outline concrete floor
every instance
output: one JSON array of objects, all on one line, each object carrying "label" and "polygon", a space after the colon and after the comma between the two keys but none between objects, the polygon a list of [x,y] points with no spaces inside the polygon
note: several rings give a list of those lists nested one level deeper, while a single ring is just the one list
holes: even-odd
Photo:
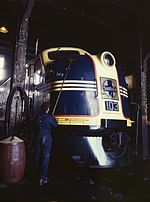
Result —
[{"label": "concrete floor", "polygon": [[1,183],[0,186],[0,200],[5,200],[30,201],[38,201],[43,200],[54,201],[59,199],[59,195],[54,188],[54,186],[50,183],[41,187],[35,184],[29,179],[24,177],[20,182],[13,184],[7,184]]},{"label": "concrete floor", "polygon": [[[130,166],[126,176],[123,170],[118,169],[119,177],[119,185],[111,187],[108,183],[104,183],[100,178],[111,177],[111,172],[103,174],[102,173],[97,175],[94,171],[96,178],[92,178],[88,173],[78,173],[79,170],[75,170],[75,173],[68,170],[62,171],[60,167],[56,172],[52,171],[50,181],[47,185],[40,186],[36,183],[34,183],[31,172],[26,171],[22,180],[17,183],[10,184],[0,183],[0,200],[23,201],[42,201],[40,200],[49,201],[70,201],[74,200],[77,201],[86,200],[109,201],[130,201],[131,199],[135,202],[138,197],[142,200],[148,199],[150,201],[150,166],[150,160],[145,161],[138,161],[137,169],[132,169],[132,164],[130,171]],[[125,188],[126,191],[120,191]],[[94,180],[96,179],[98,183]]]}]

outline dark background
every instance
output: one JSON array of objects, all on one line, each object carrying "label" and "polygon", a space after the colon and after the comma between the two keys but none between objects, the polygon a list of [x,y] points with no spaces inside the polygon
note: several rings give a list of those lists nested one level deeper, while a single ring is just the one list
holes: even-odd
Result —
[{"label": "dark background", "polygon": [[[123,67],[125,74],[130,74],[136,71],[140,68],[140,62],[141,58],[140,51],[142,51],[142,60],[146,56],[149,51],[150,42],[149,38],[150,34],[149,25],[150,27],[150,14],[149,10],[150,6],[150,2],[146,0],[137,1],[135,0],[59,0],[35,0],[30,19],[28,40],[27,61],[34,55],[35,51],[36,42],[38,38],[38,53],[46,48],[64,46],[78,47],[84,49],[92,54],[96,54],[102,51],[107,50],[113,53],[116,59],[118,65]],[[13,65],[14,48],[16,39],[16,34],[24,12],[24,6],[26,2],[25,0],[1,0],[0,5],[0,25],[7,25],[9,32],[6,34],[0,33],[0,54],[3,54],[8,59],[5,66],[5,74],[4,78],[0,80],[1,85],[6,79],[10,77],[10,73]]]}]

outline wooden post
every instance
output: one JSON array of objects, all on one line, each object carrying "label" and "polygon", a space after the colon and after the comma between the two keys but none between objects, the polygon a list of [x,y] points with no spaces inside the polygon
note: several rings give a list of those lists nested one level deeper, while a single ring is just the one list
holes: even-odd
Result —
[{"label": "wooden post", "polygon": [[148,114],[147,99],[147,63],[150,57],[150,53],[148,53],[144,60],[143,67],[141,70],[141,107],[142,123],[142,138],[143,146],[143,150],[142,157],[143,155],[143,160],[148,159],[150,158],[149,149],[149,144],[148,129],[147,122],[148,118]]},{"label": "wooden post", "polygon": [[142,18],[143,16],[141,14],[140,19],[140,75],[141,83],[140,87],[141,95],[141,123],[142,141],[142,159],[145,160],[150,158],[149,149],[149,141],[148,132],[147,119],[148,115],[147,106],[147,62],[150,56],[150,54],[148,54],[145,58],[143,62],[143,30]]},{"label": "wooden post", "polygon": [[14,62],[14,71],[12,81],[12,87],[19,85],[19,86],[24,87],[25,77],[25,71],[26,55],[27,45],[28,33],[28,29],[29,19],[32,9],[33,5],[35,0],[26,0],[25,10],[23,18],[19,28],[18,31],[16,39],[15,51]]}]

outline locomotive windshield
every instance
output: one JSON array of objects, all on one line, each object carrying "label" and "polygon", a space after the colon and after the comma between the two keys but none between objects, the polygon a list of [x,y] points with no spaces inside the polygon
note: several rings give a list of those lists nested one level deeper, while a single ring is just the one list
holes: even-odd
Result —
[{"label": "locomotive windshield", "polygon": [[49,64],[45,68],[45,78],[46,82],[51,84],[51,90],[50,88],[51,98],[51,102],[52,108],[54,107],[56,102],[60,93],[60,97],[56,109],[55,114],[82,115],[97,115],[98,111],[97,91],[95,73],[94,67],[91,58],[86,55],[74,55],[70,57],[68,55],[56,60]]}]

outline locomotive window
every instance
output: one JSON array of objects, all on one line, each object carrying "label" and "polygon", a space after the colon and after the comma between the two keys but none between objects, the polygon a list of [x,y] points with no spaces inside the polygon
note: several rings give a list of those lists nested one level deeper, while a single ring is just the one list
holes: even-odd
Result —
[{"label": "locomotive window", "polygon": [[59,48],[57,52],[57,49],[56,51],[48,52],[48,55],[49,59],[54,60],[63,58],[67,56],[71,56],[80,55],[78,51],[73,51],[65,50],[67,51],[62,50],[64,51],[59,51]]},{"label": "locomotive window", "polygon": [[[45,66],[45,79],[46,83],[47,83],[54,80],[62,80],[65,78],[66,72],[67,74],[66,80],[81,80],[95,81],[95,75],[93,63],[90,57],[86,55],[79,55],[77,56],[71,56],[73,57],[68,56],[52,62],[52,63]],[[68,66],[69,68],[68,73],[67,70]]]}]

